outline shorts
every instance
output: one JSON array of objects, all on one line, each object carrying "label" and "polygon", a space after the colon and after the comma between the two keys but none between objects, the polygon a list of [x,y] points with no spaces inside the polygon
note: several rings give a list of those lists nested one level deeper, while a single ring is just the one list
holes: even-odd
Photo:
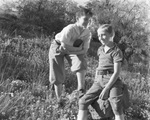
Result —
[{"label": "shorts", "polygon": [[72,54],[68,55],[67,53],[58,51],[58,49],[60,45],[54,40],[51,45],[50,47],[49,54],[49,80],[51,84],[56,84],[54,85],[62,84],[64,83],[65,77],[65,71],[64,58],[66,58],[68,62],[71,67],[71,71],[73,72],[77,72],[80,71],[85,70],[87,69],[87,65],[86,61],[84,57],[84,55],[78,55]]},{"label": "shorts", "polygon": [[[95,80],[93,84],[89,90],[87,92],[81,99],[80,97],[79,104],[79,109],[82,110],[87,110],[89,105],[95,104],[93,103],[99,99],[99,96],[103,89],[105,84],[107,84],[112,74],[108,74],[106,75],[96,75]],[[118,78],[116,82],[114,84],[110,90],[108,98],[108,102],[109,101],[112,108],[114,114],[121,114],[120,112],[122,108],[123,110],[123,85],[122,81]]]}]

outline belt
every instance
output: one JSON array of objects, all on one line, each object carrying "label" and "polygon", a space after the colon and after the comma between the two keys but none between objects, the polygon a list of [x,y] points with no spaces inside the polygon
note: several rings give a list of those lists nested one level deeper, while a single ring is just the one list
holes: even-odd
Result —
[{"label": "belt", "polygon": [[102,75],[113,74],[113,73],[114,72],[107,70],[100,71],[102,70],[97,70],[97,75]]}]

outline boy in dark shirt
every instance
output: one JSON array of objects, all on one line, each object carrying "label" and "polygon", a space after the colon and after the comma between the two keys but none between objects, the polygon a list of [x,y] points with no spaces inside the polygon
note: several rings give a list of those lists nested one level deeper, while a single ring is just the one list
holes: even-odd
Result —
[{"label": "boy in dark shirt", "polygon": [[123,55],[121,51],[113,41],[114,33],[114,31],[111,25],[107,24],[104,24],[99,27],[97,31],[98,33],[98,37],[102,45],[98,50],[99,62],[99,64],[96,70],[96,75],[95,80],[92,86],[87,92],[79,101],[79,108],[78,119],[76,120],[87,120],[87,110],[89,105],[91,105],[99,96],[99,99],[106,100],[108,99],[112,108],[113,112],[115,116],[115,120],[124,120],[123,107],[123,84],[121,80],[119,79],[119,75],[121,70],[121,66],[123,59]]}]

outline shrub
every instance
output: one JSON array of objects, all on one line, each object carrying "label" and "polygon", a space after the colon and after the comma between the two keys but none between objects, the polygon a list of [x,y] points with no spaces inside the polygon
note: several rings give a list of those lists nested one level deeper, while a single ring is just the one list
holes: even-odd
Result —
[{"label": "shrub", "polygon": [[[16,38],[9,38],[2,36],[0,38],[0,49],[1,47],[0,56],[0,92],[1,90],[0,97],[0,118],[8,120],[15,120],[13,119],[22,120],[26,119],[29,120],[75,120],[77,116],[78,108],[78,100],[73,98],[75,92],[71,92],[76,89],[77,85],[77,81],[74,73],[71,72],[68,64],[66,64],[66,78],[65,85],[66,87],[63,93],[64,104],[64,108],[57,108],[57,102],[53,92],[49,87],[48,76],[48,65],[49,67],[48,58],[48,50],[51,42],[49,38],[39,39],[38,38],[32,39],[25,39],[20,37]],[[149,117],[150,111],[149,84],[148,77],[142,75],[136,72],[122,71],[121,75],[122,79],[128,86],[130,92],[131,98],[131,104],[130,108],[126,112],[126,117],[130,120],[150,120],[150,115]],[[88,67],[86,75],[86,89],[89,89],[93,82],[95,74],[96,66],[97,68],[98,62],[96,56],[96,51],[100,44],[92,42],[86,58],[87,59]],[[90,114],[88,119],[91,119]]]}]

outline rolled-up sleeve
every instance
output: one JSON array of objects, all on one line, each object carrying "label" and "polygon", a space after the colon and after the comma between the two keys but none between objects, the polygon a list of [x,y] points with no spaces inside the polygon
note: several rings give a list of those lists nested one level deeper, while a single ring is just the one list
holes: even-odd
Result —
[{"label": "rolled-up sleeve", "polygon": [[116,50],[118,51],[114,54],[113,55],[113,62],[115,63],[124,61],[123,60],[123,54],[121,50]]}]

